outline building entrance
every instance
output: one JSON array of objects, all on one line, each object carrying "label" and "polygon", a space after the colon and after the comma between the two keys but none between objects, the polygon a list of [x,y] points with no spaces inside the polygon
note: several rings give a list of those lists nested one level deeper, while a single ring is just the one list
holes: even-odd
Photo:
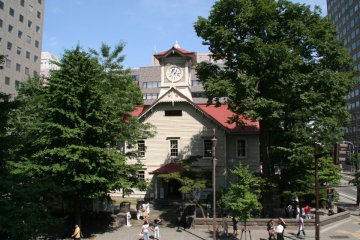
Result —
[{"label": "building entrance", "polygon": [[181,183],[179,181],[175,180],[171,180],[167,183],[168,187],[167,185],[168,195],[167,193],[168,197],[173,198],[180,198],[181,196],[181,192],[179,190],[180,186],[181,188]]}]

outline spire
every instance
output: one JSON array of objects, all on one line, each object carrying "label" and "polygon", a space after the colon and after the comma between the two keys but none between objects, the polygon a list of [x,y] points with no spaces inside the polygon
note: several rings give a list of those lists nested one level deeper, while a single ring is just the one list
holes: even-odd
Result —
[{"label": "spire", "polygon": [[177,40],[176,40],[173,46],[175,48],[180,48],[180,46]]}]

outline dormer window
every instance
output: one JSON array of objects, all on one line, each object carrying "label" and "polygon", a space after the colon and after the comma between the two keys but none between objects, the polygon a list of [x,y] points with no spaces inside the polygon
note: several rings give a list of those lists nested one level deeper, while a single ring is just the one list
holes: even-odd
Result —
[{"label": "dormer window", "polygon": [[182,116],[182,110],[165,110],[165,116]]}]

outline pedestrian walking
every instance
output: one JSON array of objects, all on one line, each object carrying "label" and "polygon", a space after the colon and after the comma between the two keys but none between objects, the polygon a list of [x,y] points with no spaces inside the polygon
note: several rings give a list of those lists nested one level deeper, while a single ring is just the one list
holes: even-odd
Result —
[{"label": "pedestrian walking", "polygon": [[140,220],[142,216],[142,210],[141,212],[142,204],[141,200],[138,200],[136,205],[137,215],[137,220]]},{"label": "pedestrian walking", "polygon": [[304,207],[305,219],[311,219],[311,207],[308,205],[307,205]]},{"label": "pedestrian walking", "polygon": [[154,239],[156,240],[160,240],[160,233],[159,224],[162,220],[160,218],[156,218],[153,222],[152,225],[152,229],[154,233]]},{"label": "pedestrian walking", "polygon": [[147,220],[145,220],[142,226],[141,234],[139,235],[143,236],[143,239],[145,240],[149,240],[149,224]]},{"label": "pedestrian walking", "polygon": [[233,231],[233,237],[236,238],[237,238],[238,232],[238,222],[235,216],[232,217]]},{"label": "pedestrian walking", "polygon": [[225,212],[223,215],[222,222],[222,226],[223,230],[220,234],[221,238],[223,236],[226,236],[227,238],[228,234],[228,226],[227,219],[227,215]]},{"label": "pedestrian walking", "polygon": [[206,201],[206,208],[207,216],[209,219],[211,215],[212,217],[213,212],[212,214],[212,207],[210,202],[208,201]]},{"label": "pedestrian walking", "polygon": [[302,232],[305,238],[305,236],[306,236],[304,228],[304,220],[302,215],[299,216],[299,222],[298,220],[299,225],[298,234],[297,232],[297,237],[301,236],[300,235],[300,232]]},{"label": "pedestrian walking", "polygon": [[148,215],[150,214],[150,203],[149,202],[145,203],[145,201],[142,205],[142,209],[143,207]]},{"label": "pedestrian walking", "polygon": [[75,240],[80,240],[81,238],[81,233],[80,228],[78,224],[75,224],[75,226],[74,233],[70,236]]},{"label": "pedestrian walking", "polygon": [[293,216],[293,207],[291,203],[289,203],[289,206],[288,204],[286,211],[287,209],[287,214],[288,218],[292,218]]},{"label": "pedestrian walking", "polygon": [[296,204],[295,213],[296,220],[297,219],[299,219],[299,217],[301,214],[300,208],[299,204]]}]

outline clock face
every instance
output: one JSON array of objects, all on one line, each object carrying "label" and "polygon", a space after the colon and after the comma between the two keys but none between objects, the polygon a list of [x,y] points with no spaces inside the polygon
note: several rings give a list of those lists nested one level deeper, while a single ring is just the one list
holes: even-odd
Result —
[{"label": "clock face", "polygon": [[175,82],[180,80],[183,76],[183,71],[180,67],[176,66],[171,66],[167,69],[166,73],[166,77],[172,82]]}]

